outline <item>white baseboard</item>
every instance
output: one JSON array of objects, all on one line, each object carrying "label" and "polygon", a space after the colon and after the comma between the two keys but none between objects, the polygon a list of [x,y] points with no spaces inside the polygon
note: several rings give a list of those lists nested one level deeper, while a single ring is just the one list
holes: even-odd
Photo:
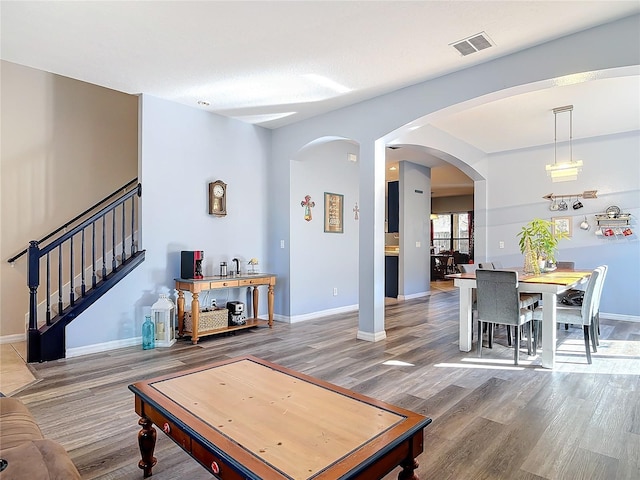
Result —
[{"label": "white baseboard", "polygon": [[600,317],[601,319],[616,320],[640,323],[640,316],[617,314],[601,312]]},{"label": "white baseboard", "polygon": [[407,300],[424,297],[429,296],[433,293],[429,291],[425,291],[427,292],[420,292],[408,295],[398,295],[397,299],[402,301]]},{"label": "white baseboard", "polygon": [[373,342],[375,342],[386,339],[386,331],[383,331],[374,333],[368,332],[364,332],[359,330],[356,338],[362,340]]},{"label": "white baseboard", "polygon": [[319,311],[306,314],[292,316],[286,317],[287,316],[278,315],[274,316],[274,319],[288,323],[296,323],[309,320],[320,318],[326,316],[350,312],[358,310],[359,306],[357,304]]},{"label": "white baseboard", "polygon": [[0,336],[0,344],[17,343],[23,342],[27,340],[27,336],[25,332],[24,334],[14,334],[2,336]]},{"label": "white baseboard", "polygon": [[78,347],[66,349],[66,358],[71,358],[96,353],[100,353],[127,347],[138,345],[142,348],[142,337],[134,337],[125,339]]},{"label": "white baseboard", "polygon": [[[66,358],[72,358],[95,353],[99,353],[137,345],[141,346],[142,340],[140,336],[131,338],[66,349]],[[274,315],[274,320],[286,323],[295,323],[303,321],[310,320],[334,314],[350,312],[358,309],[358,305],[353,305],[290,317],[282,315]],[[627,315],[607,313],[601,312],[601,319],[624,321],[640,323],[640,316]],[[373,342],[377,342],[386,338],[386,331],[378,332],[374,334],[369,332],[358,331],[357,335],[357,339]],[[0,336],[0,344],[26,342],[26,333]],[[426,296],[422,294],[415,294],[421,296]]]}]

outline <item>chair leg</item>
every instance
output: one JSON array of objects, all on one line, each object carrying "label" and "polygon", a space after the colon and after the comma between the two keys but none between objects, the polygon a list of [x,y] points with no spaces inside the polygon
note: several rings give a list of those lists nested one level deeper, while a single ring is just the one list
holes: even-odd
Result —
[{"label": "chair leg", "polygon": [[513,330],[515,330],[515,335],[514,356],[514,363],[515,365],[519,365],[519,356],[520,336],[520,331],[519,327],[517,327]]},{"label": "chair leg", "polygon": [[533,334],[532,327],[532,322],[528,322],[527,326],[528,330],[527,341],[527,348],[528,356],[532,356],[532,338]]},{"label": "chair leg", "polygon": [[481,321],[478,321],[478,331],[477,350],[477,354],[480,359],[482,356],[482,344],[483,340],[482,323]]},{"label": "chair leg", "polygon": [[600,346],[599,345],[600,326],[599,319],[599,312],[595,314],[594,320],[595,326],[592,326],[593,330],[592,334],[595,336],[596,341],[596,345]]},{"label": "chair leg", "polygon": [[538,343],[538,323],[535,319],[530,322],[532,323],[533,335],[533,350],[534,356],[537,355]]},{"label": "chair leg", "polygon": [[508,345],[510,348],[512,345],[512,341],[511,326],[509,325],[506,326],[507,331],[507,335]]},{"label": "chair leg", "polygon": [[584,333],[584,338],[586,353],[588,364],[592,364],[591,354],[590,349],[589,340],[589,327],[588,325],[584,325],[583,329]]},{"label": "chair leg", "polygon": [[568,330],[569,326],[569,324],[565,323],[565,330]]},{"label": "chair leg", "polygon": [[597,353],[597,345],[598,345],[596,329],[594,323],[595,325],[595,318],[591,326],[590,331],[590,335],[594,354],[595,353]]},{"label": "chair leg", "polygon": [[489,323],[487,329],[488,327],[487,333],[488,331],[488,348],[493,348],[493,339],[494,325],[493,323]]}]

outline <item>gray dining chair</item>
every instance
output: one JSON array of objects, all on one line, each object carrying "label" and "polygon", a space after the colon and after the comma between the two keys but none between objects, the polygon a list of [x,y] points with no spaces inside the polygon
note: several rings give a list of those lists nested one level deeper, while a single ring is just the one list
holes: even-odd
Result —
[{"label": "gray dining chair", "polygon": [[[607,269],[603,266],[595,268],[590,276],[586,286],[584,300],[581,307],[557,305],[556,323],[575,324],[582,325],[586,356],[588,364],[592,364],[590,341],[594,352],[597,352],[597,334],[596,317]],[[542,307],[537,307],[533,312],[533,319],[542,321],[543,317]]]},{"label": "gray dining chair", "polygon": [[[542,295],[537,293],[520,293],[520,303],[522,308],[526,307],[530,307],[535,308],[542,299]],[[493,270],[501,268],[501,267],[495,265],[502,265],[496,262],[484,262],[478,264],[478,268],[483,269],[488,269]]]},{"label": "gray dining chair", "polygon": [[571,270],[575,269],[575,262],[571,261],[557,261],[555,266],[559,269],[571,269]]},{"label": "gray dining chair", "polygon": [[501,324],[515,327],[514,364],[518,365],[519,361],[520,339],[520,327],[528,324],[529,328],[528,343],[529,352],[531,352],[532,328],[533,310],[521,307],[520,296],[518,290],[518,275],[516,271],[500,270],[478,269],[476,273],[477,306],[478,338],[477,346],[478,356],[482,356],[483,333],[482,324],[487,322],[489,338],[491,337],[493,324]]},{"label": "gray dining chair", "polygon": [[461,274],[462,273],[471,273],[476,271],[478,267],[478,265],[474,264],[461,264],[457,265],[457,267]]}]

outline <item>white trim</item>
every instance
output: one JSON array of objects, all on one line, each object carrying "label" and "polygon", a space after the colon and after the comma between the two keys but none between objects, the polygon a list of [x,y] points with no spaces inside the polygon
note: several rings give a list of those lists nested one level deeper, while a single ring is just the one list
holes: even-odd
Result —
[{"label": "white trim", "polygon": [[640,316],[628,315],[620,314],[608,313],[600,312],[600,319],[615,320],[631,322],[640,323]]},{"label": "white trim", "polygon": [[397,299],[400,301],[408,300],[418,298],[430,296],[433,293],[429,291],[424,291],[426,292],[420,292],[408,295],[398,295]]},{"label": "white trim", "polygon": [[346,313],[359,310],[358,304],[346,306],[330,309],[300,315],[285,317],[287,316],[278,315],[274,316],[275,320],[282,321],[288,323],[297,323],[303,321],[315,319],[331,315]]},{"label": "white trim", "polygon": [[142,336],[112,341],[96,344],[66,349],[66,358],[71,358],[95,353],[99,353],[137,345],[142,349]]},{"label": "white trim", "polygon": [[373,342],[375,342],[386,339],[386,331],[376,332],[377,333],[364,332],[359,330],[356,337],[357,339],[362,340]]},{"label": "white trim", "polygon": [[18,343],[23,342],[27,340],[27,334],[25,333],[23,334],[14,334],[2,336],[0,336],[0,344]]}]

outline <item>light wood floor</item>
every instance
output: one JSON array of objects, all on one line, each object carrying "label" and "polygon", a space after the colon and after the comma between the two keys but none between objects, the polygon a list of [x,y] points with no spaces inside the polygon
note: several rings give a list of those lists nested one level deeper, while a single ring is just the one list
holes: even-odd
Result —
[{"label": "light wood floor", "polygon": [[[512,350],[500,345],[484,350],[483,358],[458,351],[457,291],[439,287],[431,297],[402,302],[386,301],[386,340],[374,343],[356,340],[357,314],[337,315],[291,325],[276,323],[273,329],[259,328],[229,336],[204,338],[197,347],[182,339],[171,348],[145,351],[138,347],[31,366],[40,380],[14,394],[30,407],[46,436],[62,443],[85,479],[142,479],[136,437],[139,429],[128,385],[136,381],[238,355],[251,354],[429,416],[434,422],[425,429],[425,452],[417,458],[420,464],[417,474],[422,479],[506,479],[510,480],[573,479],[640,479],[640,324],[602,320],[601,348],[593,357],[593,365],[585,364],[581,329],[559,330],[559,366],[554,372],[539,368],[539,358],[522,355],[525,364],[517,368],[512,365]],[[154,480],[209,479],[213,477],[159,431]],[[384,479],[397,478],[397,470]],[[504,342],[498,332],[496,343]]]}]

